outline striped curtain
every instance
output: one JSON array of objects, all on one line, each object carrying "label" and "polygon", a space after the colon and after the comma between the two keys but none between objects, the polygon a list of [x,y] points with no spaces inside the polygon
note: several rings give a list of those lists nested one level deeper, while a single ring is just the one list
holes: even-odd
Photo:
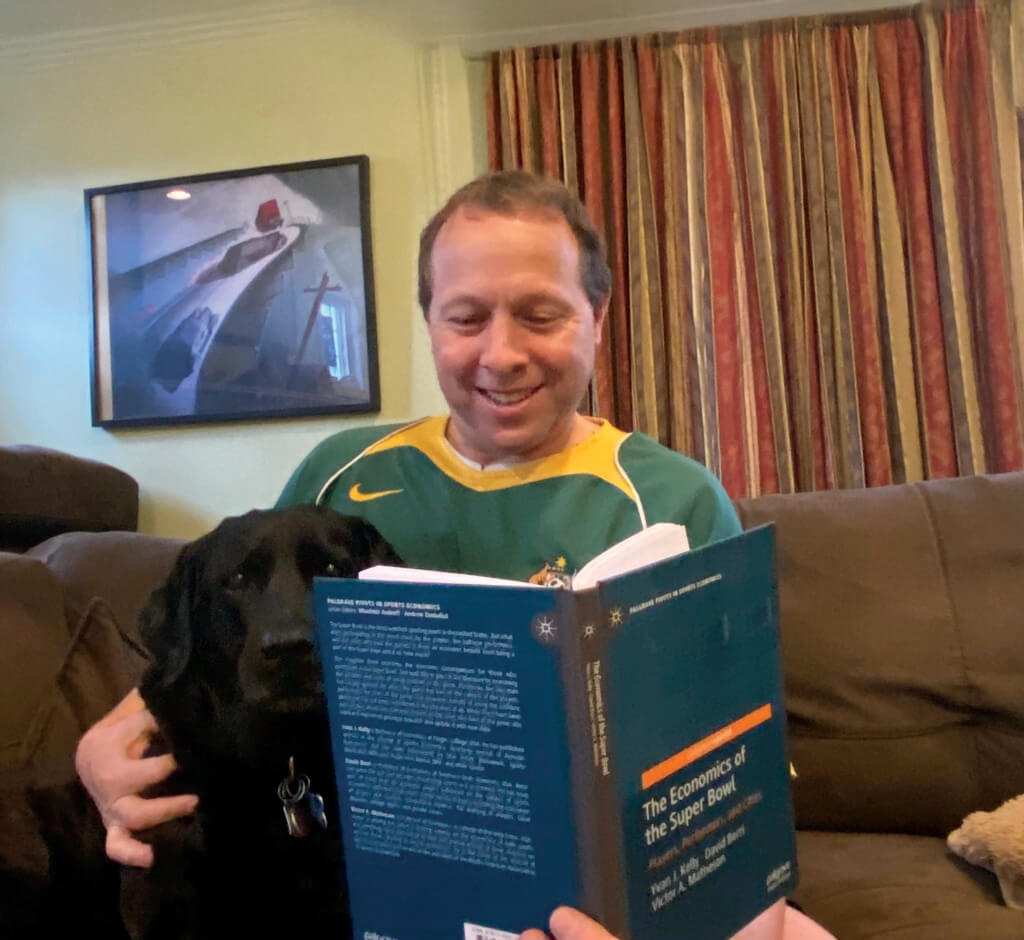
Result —
[{"label": "striped curtain", "polygon": [[614,275],[611,329],[598,357],[591,409],[706,462],[734,497],[768,492],[850,487],[1021,468],[1024,455],[1024,209],[1011,36],[1011,0],[975,0],[857,16],[817,17],[674,34],[501,51],[490,58],[489,139],[492,168],[522,167],[560,178],[580,194],[608,240]]}]

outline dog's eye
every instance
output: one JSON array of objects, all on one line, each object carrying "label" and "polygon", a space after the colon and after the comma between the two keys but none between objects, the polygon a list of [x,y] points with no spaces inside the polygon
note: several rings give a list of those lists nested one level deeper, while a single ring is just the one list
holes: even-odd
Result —
[{"label": "dog's eye", "polygon": [[324,575],[331,576],[335,576],[339,574],[339,570],[337,566],[332,562],[327,562],[323,570]]},{"label": "dog's eye", "polygon": [[247,578],[245,572],[242,570],[237,570],[229,575],[226,582],[227,589],[236,590],[245,587],[247,583]]}]

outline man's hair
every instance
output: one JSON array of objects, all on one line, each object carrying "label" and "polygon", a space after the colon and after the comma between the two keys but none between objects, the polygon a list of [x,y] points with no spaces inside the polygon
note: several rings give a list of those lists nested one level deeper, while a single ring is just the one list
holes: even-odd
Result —
[{"label": "man's hair", "polygon": [[582,202],[560,182],[520,170],[502,170],[485,174],[460,187],[430,220],[421,232],[418,265],[418,298],[424,317],[428,316],[432,295],[432,252],[438,233],[451,216],[464,207],[477,208],[508,216],[556,213],[567,221],[578,245],[582,286],[589,302],[595,310],[608,299],[611,287],[611,273],[607,262],[604,240],[591,221]]}]

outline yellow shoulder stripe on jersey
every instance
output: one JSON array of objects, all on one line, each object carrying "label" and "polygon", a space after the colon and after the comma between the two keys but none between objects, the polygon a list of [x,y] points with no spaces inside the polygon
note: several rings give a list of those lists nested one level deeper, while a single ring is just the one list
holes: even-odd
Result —
[{"label": "yellow shoulder stripe on jersey", "polygon": [[495,470],[481,470],[467,464],[453,451],[445,439],[446,415],[428,418],[398,430],[367,448],[366,456],[399,447],[412,447],[422,452],[450,478],[473,490],[484,492],[574,474],[587,474],[595,476],[618,488],[632,500],[637,502],[637,493],[617,463],[618,449],[629,434],[600,419],[595,433],[561,453]]}]

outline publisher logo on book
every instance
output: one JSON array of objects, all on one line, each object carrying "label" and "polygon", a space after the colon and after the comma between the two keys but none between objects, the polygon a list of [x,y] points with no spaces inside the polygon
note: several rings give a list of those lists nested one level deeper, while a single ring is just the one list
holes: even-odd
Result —
[{"label": "publisher logo on book", "polygon": [[790,880],[792,876],[792,865],[791,861],[787,861],[782,864],[775,867],[766,875],[766,891],[770,892],[773,891]]},{"label": "publisher logo on book", "polygon": [[556,645],[558,640],[558,632],[557,621],[554,615],[550,612],[544,612],[534,617],[531,623],[531,631],[534,638],[546,645]]}]

